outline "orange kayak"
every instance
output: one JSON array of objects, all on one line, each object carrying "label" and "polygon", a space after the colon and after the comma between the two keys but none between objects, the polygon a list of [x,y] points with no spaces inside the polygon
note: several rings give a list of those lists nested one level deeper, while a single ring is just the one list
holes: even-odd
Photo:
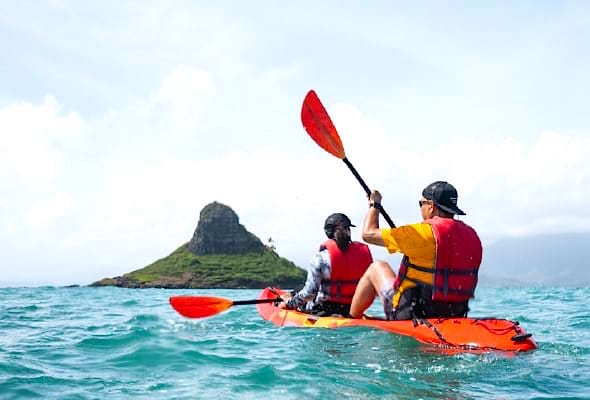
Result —
[{"label": "orange kayak", "polygon": [[[418,320],[398,321],[391,321],[369,318],[357,319],[327,316],[323,317],[307,314],[294,310],[286,310],[276,307],[274,303],[262,303],[256,305],[258,313],[266,320],[278,326],[293,327],[335,328],[348,327],[365,327],[379,329],[395,334],[412,337],[422,343],[437,346],[442,348],[469,351],[487,351],[524,352],[533,350],[538,347],[531,334],[527,333],[516,322],[504,319],[488,318],[438,318]],[[288,292],[279,289],[267,288],[261,292],[259,299],[272,299]]]}]

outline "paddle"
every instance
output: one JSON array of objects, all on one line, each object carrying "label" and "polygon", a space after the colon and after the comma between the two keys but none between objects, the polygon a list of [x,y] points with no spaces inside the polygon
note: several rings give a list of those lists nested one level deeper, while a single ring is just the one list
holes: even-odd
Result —
[{"label": "paddle", "polygon": [[[302,105],[301,118],[304,127],[308,134],[318,145],[331,154],[340,159],[344,162],[364,189],[365,193],[369,196],[371,192],[369,188],[353,166],[347,158],[340,138],[335,127],[315,91],[311,90],[307,94]],[[378,208],[384,218],[393,229],[396,226],[380,204]]]},{"label": "paddle", "polygon": [[280,297],[269,299],[243,300],[235,301],[223,298],[210,296],[194,296],[186,295],[184,296],[171,296],[169,300],[172,307],[181,315],[188,318],[202,318],[212,316],[222,312],[231,307],[237,305],[243,305],[279,302],[283,300]]}]

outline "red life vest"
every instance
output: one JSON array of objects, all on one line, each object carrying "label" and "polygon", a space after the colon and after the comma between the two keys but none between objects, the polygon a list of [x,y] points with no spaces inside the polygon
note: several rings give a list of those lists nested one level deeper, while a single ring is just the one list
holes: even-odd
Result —
[{"label": "red life vest", "polygon": [[359,242],[351,242],[345,251],[341,250],[333,239],[328,239],[320,248],[320,250],[327,249],[330,255],[331,275],[328,282],[330,287],[329,294],[327,301],[342,304],[350,304],[358,282],[373,260],[368,246]]},{"label": "red life vest", "polygon": [[474,229],[461,221],[450,218],[435,217],[424,221],[432,226],[436,244],[435,268],[422,267],[410,263],[407,256],[403,257],[399,272],[394,284],[396,290],[404,279],[409,279],[405,276],[409,267],[419,271],[432,273],[432,281],[428,283],[420,281],[413,281],[417,284],[432,286],[432,300],[444,302],[464,302],[473,297],[478,277],[478,271],[482,257],[482,247],[480,239]]}]

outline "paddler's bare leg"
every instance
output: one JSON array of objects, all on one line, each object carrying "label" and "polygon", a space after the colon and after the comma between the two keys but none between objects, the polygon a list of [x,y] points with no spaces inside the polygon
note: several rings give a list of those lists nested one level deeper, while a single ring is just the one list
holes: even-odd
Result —
[{"label": "paddler's bare leg", "polygon": [[365,310],[371,306],[376,296],[378,294],[384,307],[385,316],[388,320],[392,317],[393,307],[392,309],[393,285],[395,278],[395,274],[387,262],[383,261],[374,261],[369,267],[360,280],[353,297],[350,311],[350,315],[354,318],[360,318],[364,314]]}]

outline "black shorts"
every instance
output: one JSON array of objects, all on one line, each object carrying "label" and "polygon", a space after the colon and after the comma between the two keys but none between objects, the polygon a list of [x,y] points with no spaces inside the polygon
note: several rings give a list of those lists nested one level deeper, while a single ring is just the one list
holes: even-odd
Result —
[{"label": "black shorts", "polygon": [[343,304],[331,302],[323,302],[319,304],[315,304],[310,311],[305,311],[314,315],[323,316],[336,315],[345,316],[349,316],[350,310],[350,304]]},{"label": "black shorts", "polygon": [[457,317],[466,317],[469,309],[467,302],[438,302],[432,300],[432,291],[430,287],[416,287],[405,290],[400,298],[398,306],[394,312],[394,320],[408,320],[416,318]]}]

